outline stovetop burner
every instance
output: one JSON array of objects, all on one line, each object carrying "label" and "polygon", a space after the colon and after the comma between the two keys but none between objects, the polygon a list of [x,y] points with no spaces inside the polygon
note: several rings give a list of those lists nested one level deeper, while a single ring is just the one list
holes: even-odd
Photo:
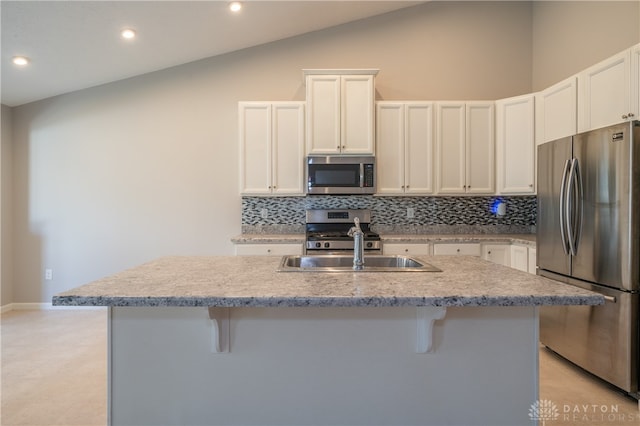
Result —
[{"label": "stovetop burner", "polygon": [[371,231],[370,227],[371,215],[370,210],[361,209],[363,210],[347,209],[343,210],[335,209],[326,209],[324,210],[307,210],[306,219],[306,240],[305,245],[307,253],[330,254],[329,252],[346,252],[353,251],[353,238],[348,236],[348,232],[354,225],[354,217],[360,218],[360,226],[364,234],[364,249],[371,253],[381,253],[381,243],[379,234]]}]

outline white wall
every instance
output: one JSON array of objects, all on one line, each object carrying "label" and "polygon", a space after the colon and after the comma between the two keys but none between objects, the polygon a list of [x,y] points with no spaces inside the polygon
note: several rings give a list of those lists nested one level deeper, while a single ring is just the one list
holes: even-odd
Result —
[{"label": "white wall", "polygon": [[586,1],[582,2],[570,1],[536,1],[533,6],[533,71],[532,90],[537,91],[550,86],[614,54],[640,42],[640,1],[636,0],[626,1]]},{"label": "white wall", "polygon": [[1,143],[0,154],[0,307],[13,303],[13,287],[12,272],[13,268],[12,249],[12,184],[12,109],[5,105],[1,105],[0,120],[0,139]]},{"label": "white wall", "polygon": [[[302,68],[381,68],[377,80],[377,99],[496,99],[530,92],[532,79],[532,4],[527,2],[429,2],[422,5],[338,27],[154,73],[13,108],[13,302],[49,302],[52,295],[165,254],[232,254],[231,237],[240,233],[241,198],[238,194],[237,102],[241,100],[304,100]],[[53,281],[44,281],[44,268],[53,269]]]}]

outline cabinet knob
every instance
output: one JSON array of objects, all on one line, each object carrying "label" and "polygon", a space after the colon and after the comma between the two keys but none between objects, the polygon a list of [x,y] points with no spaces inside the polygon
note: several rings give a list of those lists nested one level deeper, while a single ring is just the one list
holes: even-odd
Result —
[{"label": "cabinet knob", "polygon": [[529,187],[532,188],[533,188],[533,184],[529,184]]},{"label": "cabinet knob", "polygon": [[623,114],[622,117],[622,119],[627,119],[628,117],[628,115],[627,114]]},{"label": "cabinet knob", "polygon": [[455,250],[459,253],[460,251],[459,247],[458,249]]},{"label": "cabinet knob", "polygon": [[271,253],[271,249],[267,249],[267,253]]},{"label": "cabinet knob", "polygon": [[634,117],[634,113],[630,112],[629,114],[628,112],[628,117]]},{"label": "cabinet knob", "polygon": [[405,250],[405,252],[409,252],[408,248],[405,248],[404,252]]},{"label": "cabinet knob", "polygon": [[406,189],[409,189],[409,185],[406,185]]}]

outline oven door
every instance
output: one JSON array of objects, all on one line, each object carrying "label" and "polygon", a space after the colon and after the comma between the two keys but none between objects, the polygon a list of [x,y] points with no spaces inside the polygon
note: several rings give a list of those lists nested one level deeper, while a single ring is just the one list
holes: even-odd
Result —
[{"label": "oven door", "polygon": [[373,158],[347,157],[308,157],[307,168],[307,194],[373,194],[375,190]]}]

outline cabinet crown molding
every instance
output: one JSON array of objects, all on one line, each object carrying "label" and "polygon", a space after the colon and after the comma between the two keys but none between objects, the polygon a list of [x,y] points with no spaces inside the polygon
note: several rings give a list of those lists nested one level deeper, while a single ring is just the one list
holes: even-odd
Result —
[{"label": "cabinet crown molding", "polygon": [[308,75],[373,75],[377,75],[380,69],[374,68],[368,68],[366,69],[303,69],[303,77],[306,77]]}]

